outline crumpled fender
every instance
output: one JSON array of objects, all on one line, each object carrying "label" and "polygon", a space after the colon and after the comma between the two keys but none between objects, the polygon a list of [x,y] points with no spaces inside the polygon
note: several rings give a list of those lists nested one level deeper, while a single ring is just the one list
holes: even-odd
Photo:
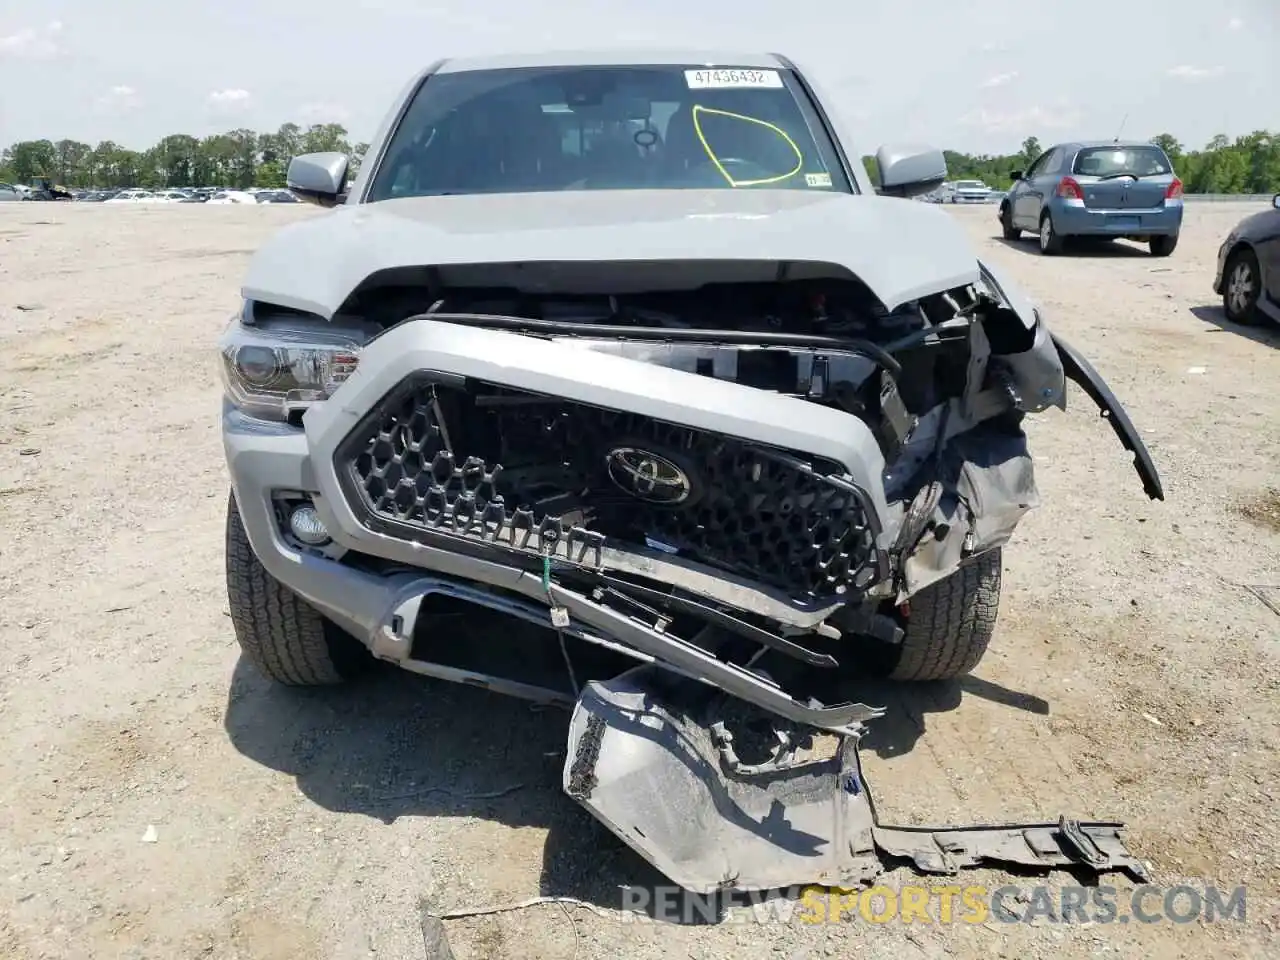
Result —
[{"label": "crumpled fender", "polygon": [[[1048,329],[1043,315],[1025,293],[1011,280],[1001,274],[995,266],[979,261],[979,267],[983,280],[995,295],[1015,311],[1030,331],[1039,325],[1048,333],[1066,378],[1077,384],[1097,407],[1101,416],[1106,419],[1124,448],[1132,454],[1135,469],[1149,498],[1164,501],[1163,489],[1157,468],[1140,434],[1117,397],[1092,364],[1060,336]],[[1065,396],[1059,405],[1065,408]]]},{"label": "crumpled fender", "polygon": [[1038,314],[1034,303],[1017,284],[995,265],[979,260],[978,264],[981,277],[996,297],[1004,302],[1018,314],[1029,331],[1037,325]]}]

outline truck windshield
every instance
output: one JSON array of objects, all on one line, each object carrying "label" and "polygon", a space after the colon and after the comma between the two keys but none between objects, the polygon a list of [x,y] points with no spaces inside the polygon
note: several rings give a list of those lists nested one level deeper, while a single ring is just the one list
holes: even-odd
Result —
[{"label": "truck windshield", "polygon": [[805,91],[790,71],[759,69],[714,69],[692,66],[662,66],[515,68],[440,73],[429,78],[417,91],[392,136],[367,193],[366,202],[417,196],[607,189],[784,189],[855,192],[843,171],[834,146]]}]

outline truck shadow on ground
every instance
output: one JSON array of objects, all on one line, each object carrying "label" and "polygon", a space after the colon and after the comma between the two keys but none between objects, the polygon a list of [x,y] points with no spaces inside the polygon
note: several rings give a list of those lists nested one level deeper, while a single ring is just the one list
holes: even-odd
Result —
[{"label": "truck shadow on ground", "polygon": [[[521,701],[465,686],[430,680],[379,663],[368,675],[341,688],[295,689],[272,684],[241,658],[233,675],[223,724],[235,749],[251,760],[294,777],[302,794],[326,810],[375,818],[389,824],[402,817],[469,817],[546,830],[539,894],[574,897],[612,910],[621,907],[622,888],[651,889],[670,883],[560,790],[569,713],[559,708],[539,709]],[[1048,712],[1046,702],[973,677],[962,681],[925,684],[857,683],[846,695],[889,708],[884,718],[873,722],[863,748],[885,757],[909,753],[925,731],[927,715],[956,709],[965,695],[980,696],[1033,712]],[[713,922],[702,908],[679,912],[693,923]]]},{"label": "truck shadow on ground", "polygon": [[1269,346],[1280,347],[1280,325],[1262,317],[1255,326],[1244,326],[1233,323],[1227,319],[1224,309],[1219,304],[1190,307],[1190,312],[1198,319],[1217,328],[1216,332],[1228,332]]}]

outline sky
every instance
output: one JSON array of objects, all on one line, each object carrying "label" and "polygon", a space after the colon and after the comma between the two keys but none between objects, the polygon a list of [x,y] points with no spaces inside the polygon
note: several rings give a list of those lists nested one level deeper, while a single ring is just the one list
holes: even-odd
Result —
[{"label": "sky", "polygon": [[1280,130],[1280,0],[1225,0],[1223,7],[1197,0],[1128,4],[1107,0],[967,0],[897,0],[891,3],[824,3],[798,7],[776,0],[470,0],[110,0],[0,0],[0,146],[24,139],[110,140],[140,150],[171,133],[202,135],[239,127],[274,131],[282,122],[341,122],[356,141],[369,139],[398,92],[417,70],[442,57],[480,53],[627,47],[686,47],[783,53],[817,78],[859,133],[855,151],[866,154],[884,143],[922,143],[974,153],[1010,153],[1032,134],[1045,143],[1076,138],[1149,137],[1165,131],[1194,148],[1222,132],[1232,137],[1259,129]]}]

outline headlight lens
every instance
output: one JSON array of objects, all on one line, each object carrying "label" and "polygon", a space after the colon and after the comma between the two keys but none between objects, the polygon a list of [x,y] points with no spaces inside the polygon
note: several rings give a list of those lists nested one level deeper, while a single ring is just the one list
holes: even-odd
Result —
[{"label": "headlight lens", "polygon": [[355,372],[364,335],[359,330],[318,328],[311,323],[280,320],[249,326],[237,318],[227,329],[219,343],[220,369],[227,397],[238,408],[248,415],[258,418],[283,421],[312,403],[326,399]]}]

